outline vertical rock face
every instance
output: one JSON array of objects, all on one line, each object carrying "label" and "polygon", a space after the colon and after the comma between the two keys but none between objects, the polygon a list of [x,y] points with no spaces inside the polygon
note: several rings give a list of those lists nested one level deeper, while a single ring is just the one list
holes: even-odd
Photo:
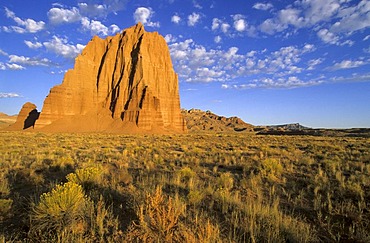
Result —
[{"label": "vertical rock face", "polygon": [[145,31],[143,25],[140,23],[113,37],[108,37],[103,40],[96,36],[90,41],[80,55],[76,58],[74,69],[67,72],[61,85],[53,87],[44,102],[43,108],[39,119],[36,123],[36,128],[49,127],[58,127],[58,130],[69,130],[68,127],[72,127],[77,131],[92,130],[110,130],[114,129],[121,130],[129,127],[145,131],[158,130],[165,130],[177,132],[186,132],[185,122],[181,114],[177,74],[174,72],[167,45],[163,37],[156,32],[150,33]]},{"label": "vertical rock face", "polygon": [[23,130],[32,127],[34,127],[36,121],[39,117],[39,113],[36,108],[37,108],[35,104],[28,102],[22,106],[22,107],[17,117],[17,118],[16,122],[5,129],[4,130],[14,131],[19,130]]}]

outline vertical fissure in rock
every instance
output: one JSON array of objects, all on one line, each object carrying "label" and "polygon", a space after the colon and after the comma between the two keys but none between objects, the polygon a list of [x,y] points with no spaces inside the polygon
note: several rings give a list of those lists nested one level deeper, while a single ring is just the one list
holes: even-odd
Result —
[{"label": "vertical fissure in rock", "polygon": [[109,45],[111,42],[111,40],[110,40],[108,45],[107,45],[104,53],[100,62],[100,63],[97,75],[96,84],[97,92],[100,90],[98,90],[99,88],[100,76],[105,62],[106,56],[109,50],[110,45]]},{"label": "vertical fissure in rock", "polygon": [[[128,91],[129,93],[128,98],[124,106],[124,109],[127,110],[132,99],[133,90],[138,86],[133,87],[134,79],[136,72],[137,64],[139,59],[139,55],[141,43],[142,42],[143,34],[139,37],[137,44],[131,52],[131,58],[132,62],[131,63],[131,68],[128,83]],[[137,83],[139,84],[141,80]]]},{"label": "vertical fissure in rock", "polygon": [[142,109],[144,100],[145,98],[146,93],[148,86],[145,86],[142,92],[141,98],[139,104],[139,108]]},{"label": "vertical fissure in rock", "polygon": [[[110,106],[110,110],[112,115],[113,118],[114,116],[115,110],[117,102],[119,95],[119,86],[122,79],[124,67],[124,60],[123,53],[122,38],[120,38],[118,46],[115,57],[115,62],[114,69],[112,75],[111,82],[112,90]],[[119,74],[118,80],[115,80],[117,67],[118,68],[120,69]],[[119,63],[121,59],[122,63]]]}]

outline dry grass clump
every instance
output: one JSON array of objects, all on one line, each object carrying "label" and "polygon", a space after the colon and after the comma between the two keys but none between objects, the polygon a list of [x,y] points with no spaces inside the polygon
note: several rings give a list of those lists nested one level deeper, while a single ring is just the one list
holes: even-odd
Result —
[{"label": "dry grass clump", "polygon": [[128,237],[129,241],[148,242],[156,242],[160,241],[169,242],[177,242],[181,241],[183,237],[181,232],[179,219],[183,210],[180,205],[176,205],[176,202],[171,197],[165,198],[160,187],[158,187],[154,194],[147,194],[145,202],[137,208],[138,223],[133,222],[133,223],[129,230]]}]

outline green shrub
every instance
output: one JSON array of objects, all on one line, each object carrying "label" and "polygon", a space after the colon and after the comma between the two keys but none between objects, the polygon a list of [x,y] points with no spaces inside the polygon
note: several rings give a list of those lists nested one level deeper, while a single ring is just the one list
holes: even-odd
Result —
[{"label": "green shrub", "polygon": [[85,185],[98,184],[101,182],[102,176],[102,171],[97,167],[90,167],[86,168],[78,169],[73,173],[68,174],[66,178],[70,182],[72,182],[81,185]]},{"label": "green shrub", "polygon": [[79,230],[83,231],[85,226],[83,224],[89,216],[89,212],[92,206],[92,203],[84,193],[81,185],[79,185],[73,182],[67,182],[67,183],[56,186],[52,191],[41,195],[39,203],[33,207],[31,218],[31,227],[33,231],[49,232],[65,230],[63,229]]}]

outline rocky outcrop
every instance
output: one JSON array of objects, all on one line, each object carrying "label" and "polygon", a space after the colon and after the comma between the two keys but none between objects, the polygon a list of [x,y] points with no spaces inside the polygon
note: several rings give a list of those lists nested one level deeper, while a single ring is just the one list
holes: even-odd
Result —
[{"label": "rocky outcrop", "polygon": [[215,114],[210,111],[204,111],[197,109],[184,110],[182,112],[182,113],[186,121],[187,127],[190,131],[204,131],[211,132],[209,131],[218,132],[249,132],[253,131],[253,125],[246,123],[241,119],[237,117],[228,117],[220,116]]},{"label": "rocky outcrop", "polygon": [[155,131],[186,132],[186,126],[180,110],[180,104],[177,75],[174,71],[167,45],[163,37],[156,32],[150,33],[145,31],[143,25],[140,23],[115,36],[102,39],[96,36],[90,41],[80,55],[76,58],[74,68],[66,73],[62,84],[52,88],[45,100],[40,117],[35,127],[47,130],[72,131],[108,131],[112,130],[132,132],[139,131]]},{"label": "rocky outcrop", "polygon": [[20,111],[14,124],[10,125],[9,127],[5,128],[5,130],[10,131],[14,131],[23,130],[31,127],[33,128],[37,119],[39,118],[39,113],[36,108],[37,108],[35,104],[28,102],[22,106],[22,107]]}]

